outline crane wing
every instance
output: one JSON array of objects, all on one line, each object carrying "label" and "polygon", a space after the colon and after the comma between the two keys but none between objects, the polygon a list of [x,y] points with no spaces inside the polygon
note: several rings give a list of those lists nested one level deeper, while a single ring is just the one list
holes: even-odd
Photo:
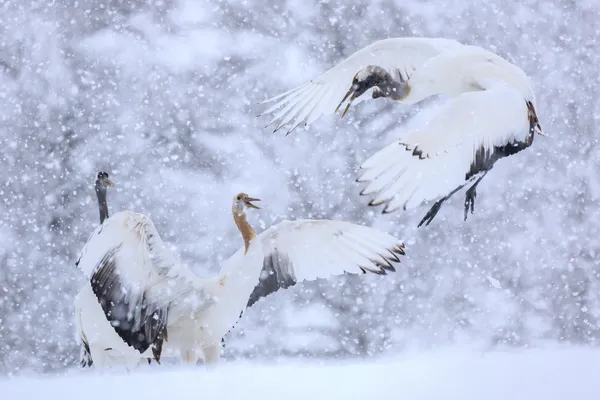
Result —
[{"label": "crane wing", "polygon": [[95,230],[81,252],[76,264],[90,280],[92,288],[107,318],[121,338],[129,345],[143,354],[151,345],[156,357],[160,357],[160,349],[165,338],[170,305],[175,300],[184,296],[195,296],[204,301],[202,292],[196,294],[195,283],[197,279],[194,274],[178,262],[162,240],[150,218],[144,215],[126,211],[115,214]]},{"label": "crane wing", "polygon": [[258,237],[262,242],[264,254],[263,268],[260,280],[250,297],[247,306],[253,305],[257,300],[283,288],[290,287],[301,281],[308,281],[348,273],[367,273],[386,274],[386,271],[394,271],[394,264],[400,261],[399,256],[405,255],[403,243],[387,233],[368,227],[342,221],[320,220],[298,220],[294,221],[284,221],[262,232]]},{"label": "crane wing", "polygon": [[[429,59],[445,51],[462,47],[463,45],[453,40],[440,38],[393,38],[377,41],[357,51],[343,61],[308,83],[302,85],[284,93],[266,100],[262,103],[275,102],[271,107],[264,111],[261,115],[274,114],[267,126],[279,121],[275,130],[289,124],[288,134],[304,121],[309,125],[323,115],[333,114],[351,85],[354,75],[367,65],[377,65],[391,72],[398,71],[405,78]],[[355,100],[356,103],[369,97],[370,90]]]},{"label": "crane wing", "polygon": [[383,212],[391,212],[400,208],[406,209],[419,206],[422,202],[437,199],[489,170],[498,159],[511,155],[531,145],[533,138],[533,127],[529,119],[528,104],[518,91],[508,86],[497,85],[487,90],[465,93],[446,102],[432,119],[419,130],[412,131],[379,151],[362,163],[358,182],[369,182],[360,194],[373,196],[370,205],[386,204]]}]

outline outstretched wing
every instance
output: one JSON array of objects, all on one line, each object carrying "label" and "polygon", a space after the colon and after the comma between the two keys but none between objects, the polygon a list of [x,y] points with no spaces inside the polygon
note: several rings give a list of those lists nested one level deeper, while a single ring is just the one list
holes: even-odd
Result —
[{"label": "outstretched wing", "polygon": [[405,255],[403,243],[387,233],[368,227],[342,221],[320,220],[298,220],[294,221],[284,221],[262,232],[258,237],[262,242],[264,254],[263,270],[258,284],[249,298],[248,307],[252,306],[257,300],[283,288],[290,287],[301,281],[308,281],[348,273],[367,273],[386,274],[386,271],[395,271],[393,264],[400,262],[399,256]]},{"label": "outstretched wing", "polygon": [[177,261],[162,240],[150,218],[141,214],[130,212],[120,212],[108,219],[94,232],[82,251],[77,264],[90,280],[92,288],[108,320],[122,339],[141,353],[145,352],[151,345],[157,361],[159,359],[161,346],[167,335],[166,330],[171,303],[194,290],[195,275]]},{"label": "outstretched wing", "polygon": [[[440,38],[409,38],[393,38],[377,41],[356,52],[346,59],[310,82],[264,101],[264,103],[275,102],[271,107],[264,111],[261,115],[274,114],[267,127],[278,121],[275,131],[289,123],[288,133],[292,131],[304,120],[308,126],[323,115],[333,114],[351,85],[355,74],[368,65],[377,65],[391,72],[398,72],[405,78],[429,59],[445,51],[463,47],[460,43],[453,40]],[[370,96],[371,89],[354,101],[358,102]]]},{"label": "outstretched wing", "polygon": [[375,206],[385,204],[384,212],[391,212],[400,208],[407,209],[419,206],[425,201],[437,199],[478,176],[491,168],[498,159],[515,153],[531,145],[533,138],[533,127],[529,118],[528,104],[519,91],[504,85],[498,85],[485,91],[468,92],[448,101],[423,128],[413,131],[374,154],[361,165],[362,172],[357,182],[369,182],[360,194],[373,196],[369,204]]}]

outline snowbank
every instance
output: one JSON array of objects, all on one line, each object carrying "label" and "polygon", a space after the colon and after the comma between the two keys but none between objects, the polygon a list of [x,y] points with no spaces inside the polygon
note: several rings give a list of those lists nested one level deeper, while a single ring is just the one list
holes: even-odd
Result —
[{"label": "snowbank", "polygon": [[0,397],[5,400],[22,399],[92,400],[121,399],[247,399],[309,400],[324,399],[411,399],[560,400],[600,400],[600,349],[577,348],[481,353],[462,351],[445,351],[430,353],[412,354],[392,359],[383,359],[361,363],[328,363],[288,361],[275,364],[254,364],[247,362],[235,362],[222,364],[214,369],[170,367],[164,369],[148,368],[129,373],[122,371],[100,372],[75,370],[60,376],[17,377],[0,381]]}]

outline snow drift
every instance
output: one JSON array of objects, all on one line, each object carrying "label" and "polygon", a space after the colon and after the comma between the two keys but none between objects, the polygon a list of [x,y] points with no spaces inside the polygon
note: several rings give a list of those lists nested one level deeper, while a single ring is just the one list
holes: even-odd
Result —
[{"label": "snow drift", "polygon": [[133,372],[115,371],[104,372],[73,370],[59,376],[19,376],[0,381],[0,391],[3,400],[24,399],[83,399],[87,400],[126,399],[272,399],[284,400],[303,399],[408,399],[563,400],[600,400],[600,350],[588,348],[553,348],[504,352],[496,351],[488,353],[456,350],[406,355],[369,361],[362,363],[287,361],[269,364],[258,364],[247,361],[224,363],[213,369],[170,367],[162,369],[145,367]]}]

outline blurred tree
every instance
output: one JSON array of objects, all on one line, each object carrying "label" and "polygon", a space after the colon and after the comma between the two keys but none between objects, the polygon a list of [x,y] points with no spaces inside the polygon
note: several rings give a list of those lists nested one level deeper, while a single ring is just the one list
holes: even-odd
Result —
[{"label": "blurred tree", "polygon": [[[0,10],[0,164],[5,179],[0,186],[0,372],[47,371],[74,366],[78,352],[72,331],[72,298],[83,282],[72,262],[98,220],[92,184],[97,169],[106,169],[119,187],[109,194],[110,210],[134,209],[152,217],[166,242],[200,275],[211,273],[241,244],[229,214],[230,196],[241,189],[262,198],[266,204],[255,223],[261,230],[285,218],[324,218],[343,219],[375,226],[406,240],[408,256],[397,273],[386,277],[349,277],[304,284],[259,301],[227,337],[226,357],[270,358],[285,355],[324,357],[360,357],[410,348],[457,344],[522,346],[548,339],[595,344],[599,335],[600,157],[596,66],[600,64],[593,2],[530,0],[506,7],[500,0],[485,3],[382,0],[345,2],[331,1],[111,1],[81,0],[49,3],[2,2]],[[259,102],[313,78],[355,51],[379,38],[406,35],[441,36],[487,47],[519,65],[533,78],[546,137],[537,138],[531,150],[496,166],[480,190],[476,213],[463,223],[460,200],[449,203],[430,227],[415,229],[426,208],[382,216],[358,195],[361,186],[353,182],[360,162],[402,133],[402,124],[424,107],[403,107],[384,101],[358,105],[346,118],[326,117],[288,136],[263,128],[269,120],[254,117],[263,109]]]}]

